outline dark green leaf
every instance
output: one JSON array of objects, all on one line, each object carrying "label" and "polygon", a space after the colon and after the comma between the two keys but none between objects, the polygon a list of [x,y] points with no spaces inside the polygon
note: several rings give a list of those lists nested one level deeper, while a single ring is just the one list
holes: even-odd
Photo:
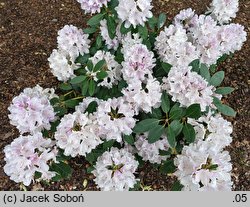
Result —
[{"label": "dark green leaf", "polygon": [[216,73],[211,77],[211,78],[209,82],[211,86],[212,85],[216,87],[219,86],[222,82],[224,78],[225,73],[223,72],[225,71],[220,71]]},{"label": "dark green leaf", "polygon": [[116,35],[116,25],[114,17],[110,16],[108,16],[107,19],[107,25],[109,37],[112,39],[114,39]]},{"label": "dark green leaf", "polygon": [[155,127],[149,130],[148,138],[148,142],[151,143],[153,143],[159,140],[162,135],[164,131],[164,127],[161,125],[156,125]]},{"label": "dark green leaf", "polygon": [[90,103],[85,111],[89,113],[92,113],[96,112],[97,107],[98,105],[96,101],[94,101]]},{"label": "dark green leaf", "polygon": [[148,131],[158,125],[159,121],[158,119],[147,119],[143,120],[136,124],[136,125],[133,130],[133,132],[138,133],[142,133]]},{"label": "dark green leaf", "polygon": [[103,150],[105,150],[105,151],[112,147],[114,145],[115,141],[116,140],[108,140],[110,141],[105,141],[103,144]]},{"label": "dark green leaf", "polygon": [[106,65],[106,61],[104,60],[100,60],[95,66],[93,70],[93,72],[95,72],[99,71]]},{"label": "dark green leaf", "polygon": [[158,21],[158,26],[157,24],[158,28],[159,29],[164,26],[165,23],[167,18],[165,13],[161,13],[159,16]]},{"label": "dark green leaf", "polygon": [[88,69],[91,71],[92,71],[94,66],[92,60],[88,60],[87,65]]},{"label": "dark green leaf", "polygon": [[86,171],[88,174],[92,173],[92,172],[95,168],[92,166],[91,166],[87,168]]},{"label": "dark green leaf", "polygon": [[175,134],[175,136],[177,136],[181,133],[183,126],[183,124],[178,120],[173,120],[170,124],[171,130],[172,128]]},{"label": "dark green leaf", "polygon": [[210,74],[208,67],[204,64],[201,64],[200,66],[200,70],[199,74],[206,80],[209,82],[211,77]]},{"label": "dark green leaf", "polygon": [[62,107],[54,107],[54,111],[55,111],[57,116],[63,116],[67,113],[67,109],[66,109]]},{"label": "dark green leaf", "polygon": [[181,191],[184,186],[178,181],[176,181],[173,185],[171,191]]},{"label": "dark green leaf", "polygon": [[62,83],[62,85],[61,83],[59,87],[61,90],[68,91],[72,90],[72,86],[70,84],[66,83]]},{"label": "dark green leaf", "polygon": [[91,96],[93,96],[95,92],[96,84],[94,80],[92,78],[89,82],[89,89],[88,89],[90,97]]},{"label": "dark green leaf", "polygon": [[92,34],[96,32],[97,30],[97,28],[95,27],[89,27],[91,28],[87,28],[83,30],[84,32],[84,33],[88,34]]},{"label": "dark green leaf", "polygon": [[123,137],[124,141],[131,145],[133,145],[135,141],[133,136],[131,135],[124,135]]},{"label": "dark green leaf", "polygon": [[184,131],[182,131],[186,141],[189,143],[193,143],[195,140],[195,138],[196,134],[194,129],[192,125],[187,123],[187,124],[184,125],[183,130]]},{"label": "dark green leaf", "polygon": [[97,49],[100,49],[102,46],[102,39],[101,35],[98,35],[96,39],[96,45]]},{"label": "dark green leaf", "polygon": [[150,28],[153,30],[154,30],[156,25],[157,25],[158,21],[156,17],[153,16],[152,18],[148,19],[148,23]]},{"label": "dark green leaf", "polygon": [[148,30],[145,24],[145,26],[140,25],[139,27],[138,25],[138,31],[140,35],[142,38],[143,40],[144,38],[144,40],[148,38]]},{"label": "dark green leaf", "polygon": [[166,92],[164,92],[162,93],[161,102],[161,106],[162,110],[166,113],[168,113],[170,109],[170,101],[168,96]]},{"label": "dark green leaf", "polygon": [[78,76],[70,80],[70,83],[73,84],[78,84],[82,82],[86,79],[86,76]]},{"label": "dark green leaf", "polygon": [[72,172],[72,171],[71,167],[67,164],[63,162],[58,162],[60,163],[53,163],[50,168],[50,171],[52,171],[56,172],[57,175],[51,179],[54,181],[57,181],[63,179],[69,178],[71,176]]},{"label": "dark green leaf", "polygon": [[98,14],[92,17],[87,21],[87,25],[92,26],[100,25],[99,24],[100,22],[103,18],[105,14],[99,13],[101,14]]},{"label": "dark green leaf", "polygon": [[176,142],[175,133],[173,129],[172,130],[171,126],[167,126],[169,127],[165,130],[167,130],[166,135],[167,133],[167,139],[169,143],[169,145],[172,147],[170,148],[175,148],[176,146]]},{"label": "dark green leaf", "polygon": [[55,97],[51,99],[50,102],[51,105],[55,105],[59,103],[60,101],[58,97]]},{"label": "dark green leaf", "polygon": [[131,31],[132,27],[131,29],[131,26],[128,28],[125,27],[125,21],[124,21],[121,26],[120,30],[121,34],[126,34]]},{"label": "dark green leaf", "polygon": [[199,59],[197,59],[193,61],[188,65],[192,67],[192,71],[199,73],[200,69],[200,63]]},{"label": "dark green leaf", "polygon": [[201,111],[200,104],[193,104],[189,106],[186,111],[186,115],[187,117],[196,119],[200,118],[201,115]]},{"label": "dark green leaf", "polygon": [[173,66],[167,63],[161,63],[161,65],[164,71],[168,74],[172,67]]},{"label": "dark green leaf", "polygon": [[180,104],[176,104],[171,108],[170,112],[169,116],[170,114],[170,119],[174,120],[178,120],[182,118],[183,114],[183,109],[178,105]]},{"label": "dark green leaf", "polygon": [[160,172],[164,174],[168,174],[173,173],[176,171],[176,166],[174,165],[174,161],[172,160],[166,160],[160,168]]},{"label": "dark green leaf", "polygon": [[220,105],[216,105],[216,106],[218,110],[219,111],[223,114],[227,116],[230,116],[235,117],[237,113],[230,107],[224,104],[218,104]]},{"label": "dark green leaf", "polygon": [[162,116],[162,112],[161,108],[154,108],[156,109],[152,109],[152,114],[151,112],[149,116],[152,118],[160,119],[163,115]]},{"label": "dark green leaf", "polygon": [[70,99],[72,100],[68,100],[64,102],[65,106],[67,106],[69,108],[76,108],[74,107],[78,105],[80,101],[78,100]]},{"label": "dark green leaf", "polygon": [[217,88],[215,92],[215,93],[223,95],[226,95],[232,93],[234,90],[234,88],[230,87],[219,87],[221,88]]},{"label": "dark green leaf", "polygon": [[82,93],[82,95],[85,96],[88,90],[89,86],[89,81],[87,78],[84,82],[83,80],[82,89],[81,87]]}]

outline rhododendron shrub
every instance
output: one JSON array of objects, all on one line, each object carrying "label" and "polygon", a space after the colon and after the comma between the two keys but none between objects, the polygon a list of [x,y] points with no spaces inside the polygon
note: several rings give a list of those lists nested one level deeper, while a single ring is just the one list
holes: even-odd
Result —
[{"label": "rhododendron shrub", "polygon": [[95,175],[94,181],[100,190],[115,191],[140,190],[139,172],[143,169],[144,164],[151,164],[163,174],[177,177],[178,181],[173,186],[173,190],[202,191],[228,191],[232,188],[230,155],[225,149],[232,141],[232,126],[222,115],[235,116],[237,112],[223,103],[223,97],[234,90],[230,87],[220,87],[226,73],[216,67],[224,60],[232,56],[235,51],[240,50],[246,38],[244,27],[230,22],[238,10],[238,0],[213,0],[206,14],[198,15],[191,9],[182,10],[170,22],[163,13],[156,17],[152,15],[152,0],[77,0],[84,11],[93,15],[87,22],[87,28],[78,28],[72,25],[66,25],[58,32],[57,47],[48,59],[51,72],[61,83],[57,88],[58,95],[54,94],[54,89],[44,89],[39,86],[27,88],[18,96],[14,98],[9,108],[11,124],[17,127],[21,135],[4,149],[6,163],[4,170],[11,180],[27,185],[42,180],[51,181],[59,181],[70,177],[72,171],[67,161],[75,156],[85,160],[91,165],[86,171]]}]

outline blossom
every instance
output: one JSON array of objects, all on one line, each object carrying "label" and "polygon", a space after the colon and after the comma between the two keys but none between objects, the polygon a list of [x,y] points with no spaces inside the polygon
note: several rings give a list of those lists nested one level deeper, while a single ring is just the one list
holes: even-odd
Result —
[{"label": "blossom", "polygon": [[121,65],[115,61],[115,56],[110,53],[111,52],[105,52],[100,50],[96,52],[96,54],[89,60],[93,60],[92,61],[95,66],[99,61],[104,60],[106,61],[105,71],[108,73],[108,76],[105,78],[99,83],[97,84],[100,86],[104,86],[108,88],[112,88],[113,85],[117,85],[119,80],[121,80]]},{"label": "blossom", "polygon": [[142,44],[135,44],[129,48],[127,48],[123,50],[124,54],[124,62],[121,63],[123,67],[121,71],[122,71],[123,77],[128,83],[133,82],[134,82],[134,79],[142,81],[145,80],[145,76],[147,75],[151,75],[153,71],[153,67],[155,66],[155,62],[156,60],[154,57],[154,53],[148,50],[146,46]]},{"label": "blossom", "polygon": [[128,28],[132,25],[130,24],[132,24],[134,28],[138,25],[140,25],[144,26],[144,24],[147,20],[147,19],[152,17],[153,15],[151,11],[152,7],[153,7],[151,4],[152,0],[136,0],[138,1],[132,0],[119,0],[119,4],[116,8],[117,13],[120,20],[124,22],[125,20],[125,27]]},{"label": "blossom", "polygon": [[242,25],[236,24],[230,24],[228,25],[224,25],[220,27],[219,35],[219,39],[221,43],[220,46],[220,50],[221,50],[223,54],[228,54],[233,53],[238,50],[240,50],[243,44],[246,40],[247,33],[244,31],[244,27]]},{"label": "blossom", "polygon": [[193,125],[196,132],[196,139],[197,143],[200,140],[205,140],[213,145],[213,148],[218,150],[219,151],[223,149],[224,147],[229,146],[232,141],[231,132],[232,134],[232,127],[231,123],[226,120],[219,114],[214,115],[210,113],[206,116],[201,116],[198,120],[190,119],[189,117],[188,122],[192,125]]},{"label": "blossom", "polygon": [[161,102],[161,95],[162,95],[160,82],[155,79],[156,78],[150,77],[143,82],[134,80],[132,83],[128,84],[128,87],[123,89],[122,92],[124,95],[125,100],[130,104],[131,104],[135,112],[136,115],[140,112],[138,111],[143,111],[147,113],[151,112],[152,108],[157,108],[160,106]]},{"label": "blossom", "polygon": [[166,151],[169,149],[169,145],[167,140],[165,136],[161,139],[152,144],[147,141],[147,138],[148,134],[146,133],[136,137],[135,147],[137,148],[138,152],[138,153],[142,158],[144,161],[148,161],[152,163],[156,163],[159,164],[163,161],[167,159],[167,156],[161,156],[160,154],[160,150]]},{"label": "blossom", "polygon": [[74,157],[78,155],[85,156],[98,146],[102,141],[98,136],[98,127],[96,126],[96,122],[95,118],[91,115],[81,113],[80,111],[77,111],[72,114],[68,114],[64,116],[61,120],[61,122],[58,126],[55,135],[56,142],[57,146],[64,150],[64,155]]},{"label": "blossom", "polygon": [[185,29],[182,26],[178,25],[176,26],[172,25],[168,26],[170,27],[165,27],[164,31],[161,31],[158,37],[156,38],[155,47],[162,61],[168,63],[172,65],[179,65],[184,66],[184,65],[188,66],[191,62],[199,57],[199,53],[197,52],[196,48],[192,43],[188,41],[188,36]]},{"label": "blossom", "polygon": [[49,180],[57,174],[49,170],[49,161],[56,160],[57,150],[54,146],[54,142],[49,139],[44,139],[41,133],[35,133],[37,134],[26,136],[21,136],[15,139],[11,144],[6,146],[4,149],[6,165],[4,167],[4,171],[10,178],[12,180],[18,183],[22,181],[24,185],[29,186],[34,179],[35,171],[41,173],[41,179],[45,180]]},{"label": "blossom", "polygon": [[65,52],[61,50],[58,50],[54,49],[52,53],[48,59],[50,68],[51,68],[51,71],[56,78],[60,81],[66,81],[70,79],[75,77],[74,70],[78,69],[79,67],[74,63],[76,59],[76,57],[72,57],[68,54]]},{"label": "blossom", "polygon": [[184,146],[183,150],[181,155],[177,155],[174,161],[178,169],[174,174],[177,176],[180,181],[180,183],[184,186],[183,190],[188,191],[201,191],[212,190],[214,191],[223,190],[230,191],[232,183],[231,180],[230,172],[232,169],[232,165],[230,162],[231,159],[229,153],[226,151],[221,152],[213,149],[213,145],[206,141],[198,141],[198,143],[193,143],[188,146]]},{"label": "blossom", "polygon": [[84,34],[83,30],[79,29],[76,27],[72,25],[65,25],[62,29],[58,31],[58,35],[57,39],[58,47],[59,49],[64,51],[68,53],[70,57],[78,57],[80,53],[82,55],[89,53],[90,41],[88,38],[89,35],[88,34]]},{"label": "blossom", "polygon": [[105,42],[106,44],[108,49],[112,49],[117,50],[122,40],[122,35],[120,31],[121,25],[121,23],[119,23],[116,29],[116,35],[112,40],[110,37],[108,31],[107,21],[108,20],[104,19],[100,21],[100,30],[102,38]]},{"label": "blossom", "polygon": [[110,152],[106,151],[98,158],[93,173],[96,178],[94,180],[95,182],[102,191],[127,191],[131,188],[136,184],[136,180],[134,174],[139,164],[135,159],[133,155],[124,149],[120,149],[112,147]]},{"label": "blossom", "polygon": [[190,21],[194,16],[195,15],[194,11],[190,8],[182,10],[174,17],[174,19],[173,24],[177,26],[181,26],[186,29],[189,27],[190,27]]},{"label": "blossom", "polygon": [[87,108],[88,108],[89,104],[93,103],[91,102],[96,102],[98,106],[101,100],[97,98],[93,97],[87,97],[85,98],[84,98],[82,102],[81,102],[75,107],[75,111],[80,111],[81,113],[85,113]]},{"label": "blossom", "polygon": [[92,14],[97,12],[100,13],[101,9],[103,6],[107,6],[107,3],[111,1],[109,0],[76,0],[81,4],[81,8],[86,12],[84,13],[90,13]]},{"label": "blossom", "polygon": [[213,0],[210,6],[209,12],[211,12],[211,16],[215,18],[220,24],[228,23],[231,19],[236,17],[236,13],[238,12],[239,2],[238,0]]},{"label": "blossom", "polygon": [[118,98],[109,99],[106,101],[101,101],[97,109],[96,114],[97,123],[99,127],[100,132],[100,136],[105,139],[108,140],[114,139],[118,142],[122,142],[122,135],[129,135],[132,133],[132,129],[134,128],[136,120],[133,118],[134,114],[134,112],[131,106],[125,102],[124,98],[120,97]]},{"label": "blossom", "polygon": [[200,106],[202,111],[205,111],[207,106],[211,106],[213,99],[212,97],[214,93],[215,88],[213,86],[209,86],[207,81],[200,76],[200,75],[195,72],[191,72],[190,67],[173,67],[170,71],[168,75],[168,78],[164,77],[163,79],[163,83],[162,88],[168,92],[172,97],[172,101],[177,101],[183,106],[187,107],[191,105],[196,103],[201,105]]},{"label": "blossom", "polygon": [[15,126],[16,126],[20,133],[22,134],[26,132],[32,133],[39,132],[44,129],[50,130],[51,124],[49,123],[56,120],[56,116],[53,108],[50,103],[50,99],[57,96],[54,93],[54,89],[44,89],[38,85],[33,88],[27,88],[18,96],[13,99],[11,104],[8,109],[10,113],[9,115],[10,123]]}]

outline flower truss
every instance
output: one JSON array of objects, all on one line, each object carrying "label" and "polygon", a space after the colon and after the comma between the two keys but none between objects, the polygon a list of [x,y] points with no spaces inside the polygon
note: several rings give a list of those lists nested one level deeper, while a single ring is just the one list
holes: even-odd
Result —
[{"label": "flower truss", "polygon": [[235,116],[237,112],[223,103],[223,96],[232,93],[233,87],[220,87],[225,75],[223,71],[218,69],[221,62],[240,49],[246,40],[246,33],[243,26],[231,22],[238,10],[239,0],[213,0],[206,14],[197,15],[191,8],[182,11],[174,17],[171,23],[163,12],[158,17],[152,16],[152,0],[77,0],[84,11],[93,15],[87,22],[87,28],[81,29],[71,25],[64,26],[58,33],[57,46],[48,59],[51,72],[61,83],[57,88],[58,95],[54,94],[54,89],[44,89],[39,86],[27,88],[18,96],[14,98],[9,108],[10,123],[17,127],[21,135],[4,149],[6,163],[4,170],[11,180],[28,185],[41,180],[58,181],[70,177],[71,169],[67,160],[74,157],[82,157],[91,164],[87,171],[95,176],[94,181],[100,190],[115,191],[140,190],[139,174],[146,162],[167,176],[175,176],[179,179],[175,184],[175,189],[190,191],[228,191],[232,188],[230,155],[225,149],[232,141],[232,125],[222,115]]}]

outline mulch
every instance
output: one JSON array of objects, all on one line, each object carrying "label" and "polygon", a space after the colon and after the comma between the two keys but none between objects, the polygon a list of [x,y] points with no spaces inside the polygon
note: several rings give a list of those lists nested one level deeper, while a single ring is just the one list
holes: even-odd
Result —
[{"label": "mulch", "polygon": [[[79,3],[75,0],[45,0],[41,1],[31,0],[0,0],[0,113],[0,190],[26,190],[23,186],[12,181],[5,174],[3,170],[4,162],[3,148],[19,135],[17,130],[9,124],[8,113],[7,109],[11,102],[14,96],[16,96],[26,87],[32,87],[38,84],[44,87],[55,87],[59,82],[54,78],[50,72],[47,59],[56,45],[57,31],[67,24],[72,24],[83,29],[88,18],[80,8]],[[233,190],[250,190],[250,116],[249,112],[250,102],[249,95],[250,75],[249,71],[250,67],[250,38],[248,38],[241,51],[236,52],[233,58],[229,59],[220,66],[227,74],[223,85],[233,87],[236,89],[232,94],[225,98],[224,102],[228,104],[238,112],[236,118],[228,118],[232,121],[234,128],[233,136],[234,140],[228,149],[231,155],[233,166],[232,177],[234,181]],[[29,190],[97,190],[94,184],[92,175],[86,172],[86,168],[89,164],[82,158],[75,158],[70,163],[73,169],[73,173],[71,179],[49,185],[45,183],[38,183],[26,188]],[[204,12],[211,1],[189,0],[184,1],[174,0],[154,0],[154,13],[166,12],[170,20],[182,9],[192,7],[198,13]],[[139,174],[145,189],[160,190],[169,190],[174,180],[169,177],[161,175],[153,168],[147,167]],[[244,25],[249,37],[250,35],[250,0],[241,0],[238,15],[234,22]]]}]

